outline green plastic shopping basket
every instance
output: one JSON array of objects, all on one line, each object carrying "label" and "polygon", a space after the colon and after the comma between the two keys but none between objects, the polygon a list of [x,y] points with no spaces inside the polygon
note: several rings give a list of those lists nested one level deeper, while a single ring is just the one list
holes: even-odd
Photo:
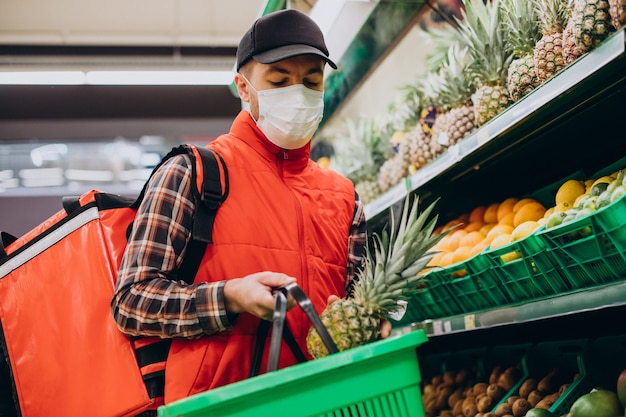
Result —
[{"label": "green plastic shopping basket", "polygon": [[158,417],[197,417],[201,416],[242,417],[288,416],[292,417],[333,416],[386,417],[424,417],[420,386],[421,378],[416,348],[428,340],[423,330],[417,330],[412,332],[386,339],[272,372],[197,394],[161,407],[158,411]]}]

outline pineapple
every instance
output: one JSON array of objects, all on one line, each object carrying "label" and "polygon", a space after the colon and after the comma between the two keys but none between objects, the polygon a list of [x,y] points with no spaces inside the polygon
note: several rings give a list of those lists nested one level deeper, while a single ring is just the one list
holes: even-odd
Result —
[{"label": "pineapple", "polygon": [[377,186],[377,175],[384,161],[394,153],[390,143],[385,140],[377,133],[377,129],[373,120],[366,118],[361,118],[356,121],[349,119],[345,120],[346,132],[338,137],[334,142],[335,154],[332,159],[334,168],[353,182],[362,201],[366,204],[372,201],[382,193]]},{"label": "pineapple", "polygon": [[457,19],[462,40],[462,46],[468,47],[473,59],[473,63],[468,70],[473,78],[477,87],[475,92],[472,96],[477,126],[481,126],[510,106],[511,102],[508,91],[505,85],[508,67],[512,59],[512,55],[508,49],[501,26],[501,0],[495,0],[485,3],[481,0],[464,0],[465,9],[461,11],[463,19]]},{"label": "pineapple", "polygon": [[472,60],[467,48],[462,48],[458,42],[450,45],[447,58],[441,69],[441,73],[443,80],[440,94],[440,97],[449,109],[447,116],[447,123],[445,127],[444,134],[447,140],[448,146],[455,144],[474,130],[475,126],[474,119],[475,121],[474,109],[471,101],[471,97],[474,92],[474,87],[472,81],[468,76],[467,71]]},{"label": "pineapple", "polygon": [[378,183],[382,192],[386,191],[390,188],[398,183],[410,173],[410,148],[408,142],[402,139],[398,144],[398,148],[397,152],[394,156],[383,163],[378,174]]},{"label": "pineapple", "polygon": [[568,15],[566,0],[532,0],[536,6],[540,17],[540,25],[542,36],[535,45],[533,53],[538,80],[542,83],[546,81],[559,71],[564,68],[565,64],[563,53],[563,32],[567,21]]},{"label": "pineapple", "polygon": [[575,23],[578,18],[573,18],[574,6],[575,0],[568,0],[567,11],[568,9],[568,19],[562,35],[563,56],[565,65],[569,65],[585,53],[578,47],[575,32]]},{"label": "pineapple", "polygon": [[[340,351],[345,350],[375,341],[380,337],[380,321],[388,318],[390,313],[398,309],[398,301],[407,300],[411,292],[423,278],[418,273],[423,270],[434,254],[427,252],[446,234],[432,235],[437,220],[437,216],[426,222],[434,208],[436,201],[420,214],[418,212],[418,197],[414,199],[411,209],[409,211],[410,197],[406,197],[398,229],[395,228],[393,212],[391,212],[389,233],[384,229],[381,234],[373,234],[373,249],[367,251],[364,269],[359,273],[352,297],[338,300],[328,305],[319,317]],[[307,350],[315,358],[325,357],[328,353],[316,329],[311,328],[307,336]]]},{"label": "pineapple", "polygon": [[610,7],[609,10],[614,28],[619,29],[626,24],[626,0],[609,0]]},{"label": "pineapple", "polygon": [[589,51],[594,48],[615,30],[611,22],[611,16],[609,12],[610,6],[608,0],[574,0],[574,7],[571,18],[573,22],[573,31],[577,47],[584,53]]},{"label": "pineapple", "polygon": [[513,59],[508,69],[507,86],[511,99],[517,101],[540,85],[536,72],[534,63],[533,48],[541,36],[539,25],[539,17],[533,3],[527,0],[504,0],[503,7],[503,26],[508,42],[508,47],[513,55]]}]

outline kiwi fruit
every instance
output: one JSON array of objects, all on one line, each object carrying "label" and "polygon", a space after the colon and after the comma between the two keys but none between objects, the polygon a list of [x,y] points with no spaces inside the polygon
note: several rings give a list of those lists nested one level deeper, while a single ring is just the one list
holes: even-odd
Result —
[{"label": "kiwi fruit", "polygon": [[515,401],[512,406],[512,412],[515,417],[521,417],[525,416],[525,415],[532,406],[531,405],[526,399],[520,398]]},{"label": "kiwi fruit", "polygon": [[476,406],[479,412],[485,413],[490,411],[494,408],[497,403],[495,400],[487,395],[484,395],[477,401]]},{"label": "kiwi fruit", "polygon": [[521,385],[519,389],[519,395],[522,397],[527,398],[529,394],[533,391],[537,389],[537,387],[538,381],[534,378],[527,378]]},{"label": "kiwi fruit", "polygon": [[506,399],[506,403],[512,406],[512,405],[517,399],[522,398],[521,396],[513,395]]},{"label": "kiwi fruit", "polygon": [[472,391],[474,396],[477,396],[478,394],[485,393],[488,386],[488,384],[484,382],[479,382],[475,384],[474,383],[473,389]]},{"label": "kiwi fruit", "polygon": [[544,397],[544,393],[536,389],[530,392],[527,398],[527,400],[533,407]]},{"label": "kiwi fruit", "polygon": [[506,402],[499,404],[494,411],[495,415],[498,417],[502,417],[508,414],[512,414],[512,409],[511,405],[507,402]]},{"label": "kiwi fruit", "polygon": [[497,402],[501,400],[507,392],[502,386],[495,384],[491,384],[487,387],[486,392],[486,394]]},{"label": "kiwi fruit", "polygon": [[475,417],[478,412],[478,410],[476,404],[471,403],[469,404],[463,408],[463,415],[466,417]]}]

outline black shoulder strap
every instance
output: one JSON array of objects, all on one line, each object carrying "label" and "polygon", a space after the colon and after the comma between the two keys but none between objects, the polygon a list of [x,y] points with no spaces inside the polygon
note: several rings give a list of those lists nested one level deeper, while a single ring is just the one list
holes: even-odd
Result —
[{"label": "black shoulder strap", "polygon": [[[189,144],[185,144],[173,148],[152,171],[151,176],[171,157],[182,154],[187,154],[191,158],[192,164],[192,185],[191,189],[198,202],[193,222],[192,233],[183,262],[178,272],[178,277],[189,283],[193,282],[208,243],[213,243],[212,235],[213,225],[218,208],[225,200],[228,195],[229,190],[228,173],[226,165],[222,157],[214,150],[204,147],[198,147]],[[131,207],[138,208],[146,192],[148,182],[147,180],[139,195]],[[200,168],[203,176],[202,189],[198,189],[196,179]],[[224,186],[222,190],[222,175]],[[199,154],[200,161],[196,160]]]},{"label": "black shoulder strap", "polygon": [[[202,189],[198,190],[195,185],[196,172],[192,176],[194,184],[192,188],[197,198],[198,202],[194,219],[192,234],[183,263],[179,269],[178,274],[179,278],[193,281],[208,243],[213,243],[212,232],[216,214],[219,207],[224,201],[228,195],[229,189],[227,168],[220,154],[210,149],[198,147],[202,164],[203,176]],[[224,178],[224,189],[222,189],[222,174]],[[193,170],[197,169],[194,163]]]}]

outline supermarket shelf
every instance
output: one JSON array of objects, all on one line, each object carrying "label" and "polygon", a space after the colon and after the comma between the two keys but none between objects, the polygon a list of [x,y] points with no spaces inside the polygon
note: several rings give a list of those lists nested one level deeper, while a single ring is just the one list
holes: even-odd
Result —
[{"label": "supermarket shelf", "polygon": [[597,310],[619,306],[626,306],[626,283],[624,281],[562,294],[549,298],[474,313],[458,315],[432,320],[426,320],[403,327],[396,330],[401,333],[423,328],[429,337],[433,337],[503,326],[525,323],[549,318],[560,317],[588,311]]},{"label": "supermarket shelf", "polygon": [[434,180],[441,181],[447,180],[452,181],[470,172],[475,171],[477,167],[501,154],[515,152],[516,147],[521,147],[525,142],[529,142],[558,123],[576,116],[576,112],[593,100],[600,99],[626,81],[626,75],[624,71],[625,31],[621,29],[592,51],[579,59],[541,86],[478,129],[460,142],[452,146],[438,158],[419,170],[402,184],[393,188],[365,207],[367,219],[373,219],[385,213],[387,207],[402,201],[407,192],[414,192],[427,185]]}]

